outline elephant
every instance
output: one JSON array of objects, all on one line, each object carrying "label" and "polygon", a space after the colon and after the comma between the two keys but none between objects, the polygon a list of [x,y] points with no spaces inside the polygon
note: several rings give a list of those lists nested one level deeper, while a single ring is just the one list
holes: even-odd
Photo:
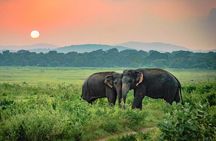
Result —
[{"label": "elephant", "polygon": [[145,96],[147,96],[156,99],[163,99],[170,104],[174,101],[179,104],[181,98],[182,103],[184,102],[183,101],[181,93],[181,85],[178,79],[173,75],[167,71],[161,69],[155,68],[146,68],[146,69],[126,70],[123,71],[122,78],[122,94],[124,105],[125,108],[125,104],[128,91],[132,89],[134,90],[134,98],[132,106],[132,109],[136,108],[141,109],[142,109],[142,101]]},{"label": "elephant", "polygon": [[110,105],[115,105],[115,103],[118,96],[118,102],[120,106],[121,104],[122,97],[121,90],[121,80],[122,74],[114,72],[99,72],[91,75],[87,78],[83,84],[82,89],[82,95],[81,97],[88,102],[91,103],[97,99],[107,97]]}]

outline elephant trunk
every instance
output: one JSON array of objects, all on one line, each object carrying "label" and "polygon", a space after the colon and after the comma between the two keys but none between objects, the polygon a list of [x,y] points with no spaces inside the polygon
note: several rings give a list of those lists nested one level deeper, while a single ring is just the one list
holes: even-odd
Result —
[{"label": "elephant trunk", "polygon": [[121,87],[118,87],[116,90],[116,92],[117,94],[119,107],[121,107],[122,96]]},{"label": "elephant trunk", "polygon": [[127,95],[128,92],[130,87],[128,87],[130,86],[126,84],[122,84],[122,95],[123,97],[124,109],[125,107]]}]

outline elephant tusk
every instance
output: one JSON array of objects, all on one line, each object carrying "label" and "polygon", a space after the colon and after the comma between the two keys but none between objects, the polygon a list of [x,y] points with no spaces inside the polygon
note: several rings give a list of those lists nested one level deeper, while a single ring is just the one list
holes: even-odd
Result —
[{"label": "elephant tusk", "polygon": [[136,87],[137,86],[143,81],[143,74],[142,72],[138,83],[136,83]]},{"label": "elephant tusk", "polygon": [[108,83],[106,84],[111,88],[113,88],[113,86]]}]

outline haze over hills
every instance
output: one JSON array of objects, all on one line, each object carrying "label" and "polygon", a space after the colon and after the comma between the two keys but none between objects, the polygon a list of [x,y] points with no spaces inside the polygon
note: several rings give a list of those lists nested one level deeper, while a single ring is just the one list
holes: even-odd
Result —
[{"label": "haze over hills", "polygon": [[102,49],[104,51],[114,48],[118,49],[120,51],[128,49],[132,49],[130,48],[129,48],[121,46],[115,46],[100,44],[82,44],[80,45],[75,45],[67,46],[59,48],[56,49],[56,51],[61,53],[76,52],[82,53],[86,52],[90,52]]},{"label": "haze over hills", "polygon": [[39,49],[44,50],[48,49],[50,50],[57,47],[58,46],[50,44],[42,43],[37,43],[39,44],[25,45],[0,45],[0,50],[13,50],[15,51],[23,49],[28,50],[34,50]]},{"label": "haze over hills", "polygon": [[20,50],[22,49],[32,51],[30,52],[35,52],[39,53],[41,52],[46,53],[50,51],[56,51],[60,53],[77,52],[79,53],[90,52],[101,49],[105,51],[113,48],[117,48],[120,51],[125,50],[127,49],[148,51],[153,50],[161,52],[169,52],[183,50],[188,51],[190,50],[184,47],[172,44],[165,43],[159,42],[138,42],[133,41],[129,42],[121,43],[116,45],[96,44],[87,44],[73,45],[61,47],[58,47],[54,45],[48,44],[35,44],[31,45],[15,46],[9,45],[11,46],[0,46],[0,51],[5,50],[15,51]]},{"label": "haze over hills", "polygon": [[57,46],[50,44],[42,43],[38,43],[40,44],[25,45],[0,45],[0,52],[4,50],[9,50],[13,52],[15,51],[22,50],[28,50],[32,52],[49,52],[51,50],[55,49]]},{"label": "haze over hills", "polygon": [[151,50],[155,50],[161,52],[169,52],[182,50],[187,51],[188,51],[190,50],[185,47],[172,44],[159,42],[141,42],[129,41],[131,42],[127,42],[119,44],[119,45],[124,46],[130,48],[134,48],[132,49],[147,51],[147,52]]},{"label": "haze over hills", "polygon": [[46,53],[50,51],[56,51],[60,53],[77,52],[79,53],[90,52],[101,49],[105,51],[110,49],[115,48],[119,50],[120,51],[128,49],[131,49],[126,47],[120,46],[109,45],[101,44],[87,44],[73,45],[61,47],[58,47],[54,45],[48,44],[33,44],[35,45],[30,45],[18,46],[14,45],[4,46],[0,46],[0,52],[2,52],[4,50],[9,50],[13,52],[20,50],[29,50],[31,52],[41,53],[40,52]]}]

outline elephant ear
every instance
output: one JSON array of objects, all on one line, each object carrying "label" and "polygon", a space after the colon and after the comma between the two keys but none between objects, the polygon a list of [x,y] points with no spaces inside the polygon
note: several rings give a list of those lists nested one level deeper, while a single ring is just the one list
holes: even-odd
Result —
[{"label": "elephant ear", "polygon": [[108,87],[113,88],[113,76],[112,75],[108,75],[107,77],[106,75],[104,82]]},{"label": "elephant ear", "polygon": [[137,72],[136,83],[137,81],[136,86],[137,86],[142,82],[143,82],[144,77],[142,72]]}]

